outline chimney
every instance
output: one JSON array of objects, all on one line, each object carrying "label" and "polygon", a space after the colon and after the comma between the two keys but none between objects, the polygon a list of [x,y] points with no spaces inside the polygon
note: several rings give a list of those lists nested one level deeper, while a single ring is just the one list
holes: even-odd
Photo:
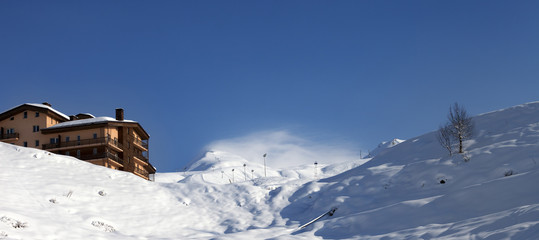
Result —
[{"label": "chimney", "polygon": [[42,104],[48,106],[48,107],[52,107],[52,105],[51,104],[47,102],[43,102]]},{"label": "chimney", "polygon": [[125,120],[124,119],[124,110],[121,108],[117,108],[116,111],[116,120],[121,121]]}]

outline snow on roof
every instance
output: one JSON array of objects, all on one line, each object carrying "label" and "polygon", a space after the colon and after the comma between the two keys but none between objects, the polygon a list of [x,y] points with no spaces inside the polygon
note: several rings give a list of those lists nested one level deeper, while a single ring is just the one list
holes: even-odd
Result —
[{"label": "snow on roof", "polygon": [[70,127],[84,125],[89,125],[102,123],[109,122],[121,122],[136,123],[136,122],[131,120],[127,120],[119,121],[114,118],[110,117],[96,117],[94,118],[93,118],[78,120],[69,121],[57,124],[53,126],[46,128],[47,129],[54,129],[66,127]]},{"label": "snow on roof", "polygon": [[93,118],[94,118],[96,117],[92,114],[88,113],[80,113],[76,115],[85,115],[89,116]]},{"label": "snow on roof", "polygon": [[61,112],[49,106],[43,104],[31,103],[25,103],[12,108],[7,111],[23,106],[23,105],[27,105],[42,108],[47,109],[59,115],[64,118],[66,119],[64,120],[69,120],[69,117]]}]

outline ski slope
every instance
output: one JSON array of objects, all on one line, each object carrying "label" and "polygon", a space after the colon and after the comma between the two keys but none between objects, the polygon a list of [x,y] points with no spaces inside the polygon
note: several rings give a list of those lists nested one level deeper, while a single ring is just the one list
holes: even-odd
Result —
[{"label": "ski slope", "polygon": [[[396,144],[379,152],[371,159],[348,159],[331,163],[307,164],[301,162],[295,166],[268,166],[265,178],[263,161],[244,158],[245,154],[213,149],[181,172],[156,174],[156,182],[148,182],[129,173],[112,170],[67,157],[38,150],[0,143],[0,187],[2,191],[0,209],[0,239],[359,239],[539,239],[539,192],[536,184],[539,178],[539,101],[476,116],[474,120],[476,126],[474,138],[466,142],[466,162],[462,155],[449,156],[436,140],[434,131]],[[335,208],[332,216],[326,215],[302,229],[300,227]]]}]

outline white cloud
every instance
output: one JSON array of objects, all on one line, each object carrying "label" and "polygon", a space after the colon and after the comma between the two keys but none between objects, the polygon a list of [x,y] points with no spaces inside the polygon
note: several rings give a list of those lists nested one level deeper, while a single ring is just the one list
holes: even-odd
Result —
[{"label": "white cloud", "polygon": [[323,164],[328,164],[336,162],[350,161],[359,159],[359,154],[355,151],[345,148],[346,144],[334,145],[336,144],[326,144],[315,142],[293,135],[287,131],[261,131],[241,137],[216,141],[208,145],[208,150],[213,151],[224,151],[238,155],[246,159],[255,161],[261,159],[263,154],[267,152],[267,158],[268,166],[275,168],[282,168],[317,162]]}]

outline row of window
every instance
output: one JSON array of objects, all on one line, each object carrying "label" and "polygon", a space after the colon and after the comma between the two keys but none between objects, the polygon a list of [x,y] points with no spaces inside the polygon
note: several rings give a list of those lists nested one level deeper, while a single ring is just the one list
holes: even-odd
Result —
[{"label": "row of window", "polygon": [[[95,155],[99,154],[98,153],[98,149],[97,148],[93,148],[92,150],[92,154]],[[80,158],[81,154],[81,150],[76,150],[76,157],[79,158]],[[70,151],[66,151],[65,154],[66,155],[70,155]],[[113,154],[116,156],[117,156],[117,154]]]},{"label": "row of window", "polygon": [[[24,119],[28,118],[28,112],[23,112],[23,117]],[[36,118],[39,117],[40,113],[39,112],[35,112],[35,116]],[[14,116],[13,115],[10,119],[10,120],[14,120]]]},{"label": "row of window", "polygon": [[[59,139],[57,138],[50,138],[50,143],[59,143]],[[98,136],[97,133],[94,133],[93,135],[93,139],[97,139]],[[69,142],[70,141],[70,137],[68,136],[66,136],[65,139],[66,142]],[[80,141],[81,139],[80,135],[77,136],[77,141]]]},{"label": "row of window", "polygon": [[[26,112],[23,113],[23,118],[27,119],[26,118],[28,117],[28,113]],[[40,112],[39,114],[39,112],[35,112],[35,116],[36,118],[39,117]]]},{"label": "row of window", "polygon": [[[10,129],[6,129],[6,134],[11,134],[15,133],[14,128],[8,128]],[[33,132],[39,132],[40,128],[39,125],[34,125],[33,128]]]},{"label": "row of window", "polygon": [[[23,112],[23,118],[26,119],[28,118],[28,112]],[[50,120],[51,124],[55,125],[54,124],[58,122],[56,121],[55,120],[51,118],[51,122]],[[37,119],[40,115],[40,112],[35,112],[35,116]],[[14,120],[14,116],[12,116],[11,115],[10,120]]]},{"label": "row of window", "polygon": [[[35,147],[39,147],[40,142],[38,141],[40,140],[35,140]],[[24,147],[28,147],[28,142],[24,141],[23,144]]]}]

